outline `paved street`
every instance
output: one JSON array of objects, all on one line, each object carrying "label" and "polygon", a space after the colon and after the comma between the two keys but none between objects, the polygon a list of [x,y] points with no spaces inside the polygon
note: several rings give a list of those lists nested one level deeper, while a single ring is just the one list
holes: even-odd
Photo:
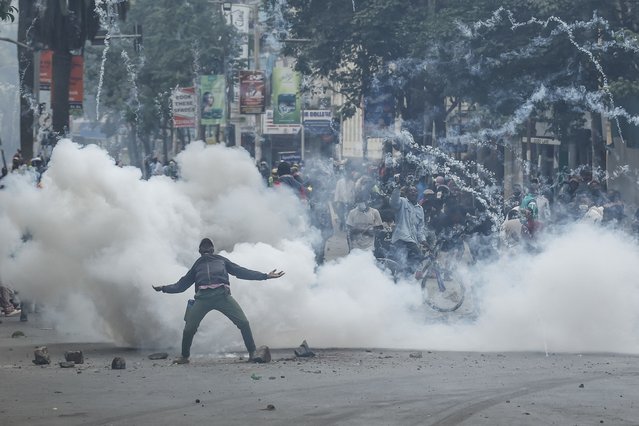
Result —
[{"label": "paved street", "polygon": [[[0,411],[3,425],[162,425],[195,424],[245,425],[250,424],[286,425],[295,424],[330,425],[594,425],[598,424],[633,425],[639,424],[639,357],[610,354],[481,353],[417,352],[370,348],[353,350],[315,349],[317,357],[295,359],[292,348],[273,350],[273,361],[268,364],[248,364],[236,358],[198,359],[186,366],[171,365],[169,360],[148,360],[149,351],[118,348],[108,344],[70,342],[74,337],[58,335],[35,317],[27,325],[11,318],[0,323]],[[65,350],[84,350],[85,363],[68,369],[58,367]],[[34,346],[48,344],[53,364],[43,367],[32,365]],[[111,370],[110,363],[114,356],[124,356],[128,367],[124,370]],[[11,339],[11,333],[21,330],[27,337]]]}]

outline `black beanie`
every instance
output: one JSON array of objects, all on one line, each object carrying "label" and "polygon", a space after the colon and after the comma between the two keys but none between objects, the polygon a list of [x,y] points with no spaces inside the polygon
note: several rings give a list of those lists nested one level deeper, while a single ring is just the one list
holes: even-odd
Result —
[{"label": "black beanie", "polygon": [[214,249],[214,245],[210,238],[205,238],[203,239],[202,239],[199,245],[199,253],[202,254],[209,252],[209,253],[213,253]]}]

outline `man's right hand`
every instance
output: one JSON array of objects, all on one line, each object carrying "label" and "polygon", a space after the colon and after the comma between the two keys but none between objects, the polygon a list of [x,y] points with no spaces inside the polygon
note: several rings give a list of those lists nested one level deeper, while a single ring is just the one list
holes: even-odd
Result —
[{"label": "man's right hand", "polygon": [[164,286],[153,286],[152,284],[152,288],[157,292],[162,292]]}]

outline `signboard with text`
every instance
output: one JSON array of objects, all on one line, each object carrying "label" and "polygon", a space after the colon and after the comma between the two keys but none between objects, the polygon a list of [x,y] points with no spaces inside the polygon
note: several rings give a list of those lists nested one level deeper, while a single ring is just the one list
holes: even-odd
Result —
[{"label": "signboard with text", "polygon": [[288,67],[274,67],[272,73],[272,99],[271,103],[273,107],[273,122],[276,124],[300,124],[301,120],[301,105],[300,94],[301,74]]},{"label": "signboard with text", "polygon": [[265,107],[265,74],[261,71],[240,71],[239,84],[240,82],[240,114],[259,114],[264,113]]},{"label": "signboard with text", "polygon": [[71,58],[71,68],[69,84],[69,110],[82,110],[83,106],[83,84],[84,62],[83,56],[77,55],[73,55]]},{"label": "signboard with text", "polygon": [[178,88],[172,91],[171,100],[173,119],[173,128],[192,128],[196,127],[196,106],[195,87]]},{"label": "signboard with text", "polygon": [[303,122],[305,131],[316,134],[326,134],[331,133],[332,115],[332,110],[303,110]]},{"label": "signboard with text", "polygon": [[40,52],[40,59],[39,80],[40,90],[50,91],[52,82],[52,63],[53,51],[49,50],[44,50]]},{"label": "signboard with text", "polygon": [[227,25],[232,25],[240,36],[240,53],[238,57],[242,59],[248,59],[249,55],[249,40],[248,36],[249,32],[249,19],[251,7],[247,5],[236,4],[232,4],[230,11],[224,13]]},{"label": "signboard with text", "polygon": [[263,116],[263,134],[270,134],[291,135],[299,133],[301,126],[300,124],[275,124],[273,121],[273,110],[266,110]]},{"label": "signboard with text", "polygon": [[226,81],[224,75],[207,75],[200,77],[198,92],[199,97],[200,119],[201,125],[217,125],[226,123]]}]

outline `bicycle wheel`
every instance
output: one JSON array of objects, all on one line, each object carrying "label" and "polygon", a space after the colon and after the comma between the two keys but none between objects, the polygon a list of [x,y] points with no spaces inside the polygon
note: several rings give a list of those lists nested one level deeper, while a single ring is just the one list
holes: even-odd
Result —
[{"label": "bicycle wheel", "polygon": [[391,274],[394,280],[397,281],[398,276],[401,269],[399,263],[389,258],[376,258],[377,265],[383,270]]},{"label": "bicycle wheel", "polygon": [[456,310],[463,304],[466,290],[462,282],[452,274],[441,269],[438,264],[434,264],[426,270],[422,279],[421,284],[423,292],[424,303],[433,309],[440,312],[451,312]]}]

